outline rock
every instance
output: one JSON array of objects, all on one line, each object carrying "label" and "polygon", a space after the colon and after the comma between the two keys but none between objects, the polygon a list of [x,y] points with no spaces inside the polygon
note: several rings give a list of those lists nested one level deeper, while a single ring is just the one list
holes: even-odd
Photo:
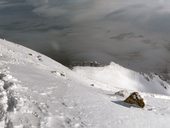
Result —
[{"label": "rock", "polygon": [[51,71],[51,73],[57,73],[57,71]]},{"label": "rock", "polygon": [[144,100],[140,95],[138,92],[135,92],[131,93],[129,97],[124,100],[125,103],[136,105],[142,108],[144,108],[145,105]]},{"label": "rock", "polygon": [[92,87],[94,87],[94,84],[91,84]]},{"label": "rock", "polygon": [[125,97],[129,94],[128,93],[126,90],[121,90],[117,92],[116,91],[114,95],[116,96]]},{"label": "rock", "polygon": [[60,73],[61,76],[65,77],[65,74],[64,73]]},{"label": "rock", "polygon": [[37,56],[37,57],[39,61],[42,61],[42,59],[40,55]]},{"label": "rock", "polygon": [[76,66],[85,66],[96,67],[100,67],[104,65],[102,65],[96,61],[84,61],[82,62],[76,61],[73,62],[72,61],[69,67],[72,68]]}]

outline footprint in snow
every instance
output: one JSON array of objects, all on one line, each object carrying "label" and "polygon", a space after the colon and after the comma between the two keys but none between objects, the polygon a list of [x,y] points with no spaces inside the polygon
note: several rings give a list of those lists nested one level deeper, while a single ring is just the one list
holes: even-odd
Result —
[{"label": "footprint in snow", "polygon": [[16,107],[17,103],[16,97],[14,96],[15,94],[13,93],[15,93],[13,89],[11,88],[16,85],[15,84],[14,82],[10,82],[14,79],[13,78],[11,75],[7,75],[2,73],[0,75],[0,80],[2,81],[1,84],[2,82],[1,87],[2,93],[6,93],[7,103],[7,107],[8,105],[7,110],[9,112],[13,112]]},{"label": "footprint in snow", "polygon": [[16,94],[15,96],[15,91],[13,87],[15,86],[15,82],[18,81],[10,75],[6,73],[3,73],[8,71],[6,71],[0,73],[0,121],[4,121],[4,127],[7,128],[12,128],[13,126],[13,124],[9,117],[9,114],[8,113],[14,112],[17,107],[18,100],[17,99]]}]

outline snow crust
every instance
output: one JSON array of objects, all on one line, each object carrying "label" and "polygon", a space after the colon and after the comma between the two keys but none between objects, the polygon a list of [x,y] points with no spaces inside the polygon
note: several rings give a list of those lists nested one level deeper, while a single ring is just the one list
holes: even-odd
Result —
[{"label": "snow crust", "polygon": [[[159,127],[169,128],[170,116],[170,98],[169,85],[167,82],[163,81],[156,75],[152,73],[148,75],[143,73],[139,73],[132,71],[112,62],[109,66],[96,68],[92,67],[75,67],[73,71],[49,58],[41,54],[19,45],[0,39],[0,128],[126,128],[161,128]],[[122,101],[133,91],[138,91],[144,99],[146,103],[146,107],[143,109],[128,105]]]}]

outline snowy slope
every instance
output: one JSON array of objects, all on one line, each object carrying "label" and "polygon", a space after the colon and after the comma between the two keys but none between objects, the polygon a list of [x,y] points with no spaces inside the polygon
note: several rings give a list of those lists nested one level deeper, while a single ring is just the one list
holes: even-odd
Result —
[{"label": "snowy slope", "polygon": [[[152,75],[153,78],[148,76],[131,71],[113,63],[110,66],[101,68],[77,67],[72,71],[60,64],[39,53],[18,45],[8,42],[4,40],[0,40],[0,121],[0,128],[76,128],[126,128],[124,127],[133,128],[161,128],[159,127],[169,128],[170,114],[170,108],[169,85],[165,82],[161,80],[158,76]],[[122,90],[123,95],[129,95],[132,90],[140,91],[146,102],[146,107],[142,109],[131,106],[122,102],[126,98],[119,95],[115,92]]]},{"label": "snowy slope", "polygon": [[105,84],[107,86],[97,86],[100,88],[105,89],[109,89],[111,90],[115,88],[116,87],[122,89],[126,89],[130,90],[146,92],[153,93],[161,94],[170,95],[170,88],[169,84],[165,81],[161,80],[161,78],[157,75],[153,73],[148,74],[142,73],[138,73],[134,71],[127,69],[117,64],[112,62],[110,65],[103,67],[74,67],[74,69],[73,70],[82,76],[92,80],[98,82]]}]

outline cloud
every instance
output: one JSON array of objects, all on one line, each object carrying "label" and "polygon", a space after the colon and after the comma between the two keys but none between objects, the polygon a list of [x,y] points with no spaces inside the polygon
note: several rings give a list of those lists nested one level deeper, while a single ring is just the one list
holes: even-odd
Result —
[{"label": "cloud", "polygon": [[159,11],[169,11],[170,1],[166,0],[153,0],[155,1],[149,0],[142,0],[144,1],[136,0],[129,0],[125,1],[115,0],[26,0],[29,4],[33,5],[35,9],[33,10],[37,13],[43,14],[46,16],[50,16],[57,17],[60,15],[66,15],[70,16],[70,19],[74,21],[84,20],[89,19],[97,19],[101,17],[109,14],[120,9],[125,8],[129,6],[138,5],[142,5],[146,7],[147,5],[147,10],[151,10],[154,8],[158,8],[159,6],[160,10]]},{"label": "cloud", "polygon": [[[70,60],[96,59],[104,63],[113,60],[125,66],[130,66],[130,68],[137,70],[143,70],[147,71],[148,68],[156,70],[156,67],[165,65],[166,61],[170,59],[169,52],[165,47],[169,43],[170,21],[170,13],[169,9],[170,5],[168,0],[129,0],[26,0],[32,7],[32,13],[37,15],[34,21],[31,17],[26,20],[30,23],[26,28],[32,28],[28,26],[35,23],[28,35],[24,33],[26,38],[32,39],[39,44],[46,50],[50,52],[55,49],[58,52],[62,51]],[[37,24],[38,15],[41,16]],[[63,26],[63,28],[59,30],[58,26]],[[33,38],[27,37],[31,33]],[[38,29],[35,27],[38,26]]]},{"label": "cloud", "polygon": [[51,16],[56,17],[60,15],[65,15],[70,16],[70,19],[74,21],[88,19],[92,18],[91,19],[107,14],[112,11],[113,11],[116,6],[115,2],[112,0],[104,0],[106,1],[100,0],[69,0],[71,1],[63,0],[27,0],[27,2],[31,4],[35,7],[34,12],[35,12],[39,14],[43,14],[46,16]]},{"label": "cloud", "polygon": [[6,0],[2,1],[4,0],[0,1],[0,5],[2,5],[8,2],[4,1]]},{"label": "cloud", "polygon": [[[48,16],[49,17],[55,17],[63,15],[67,13],[67,10],[60,8],[45,6],[41,6],[37,8],[32,11],[38,14],[43,16],[44,15]],[[46,11],[47,10],[49,11]]]}]

